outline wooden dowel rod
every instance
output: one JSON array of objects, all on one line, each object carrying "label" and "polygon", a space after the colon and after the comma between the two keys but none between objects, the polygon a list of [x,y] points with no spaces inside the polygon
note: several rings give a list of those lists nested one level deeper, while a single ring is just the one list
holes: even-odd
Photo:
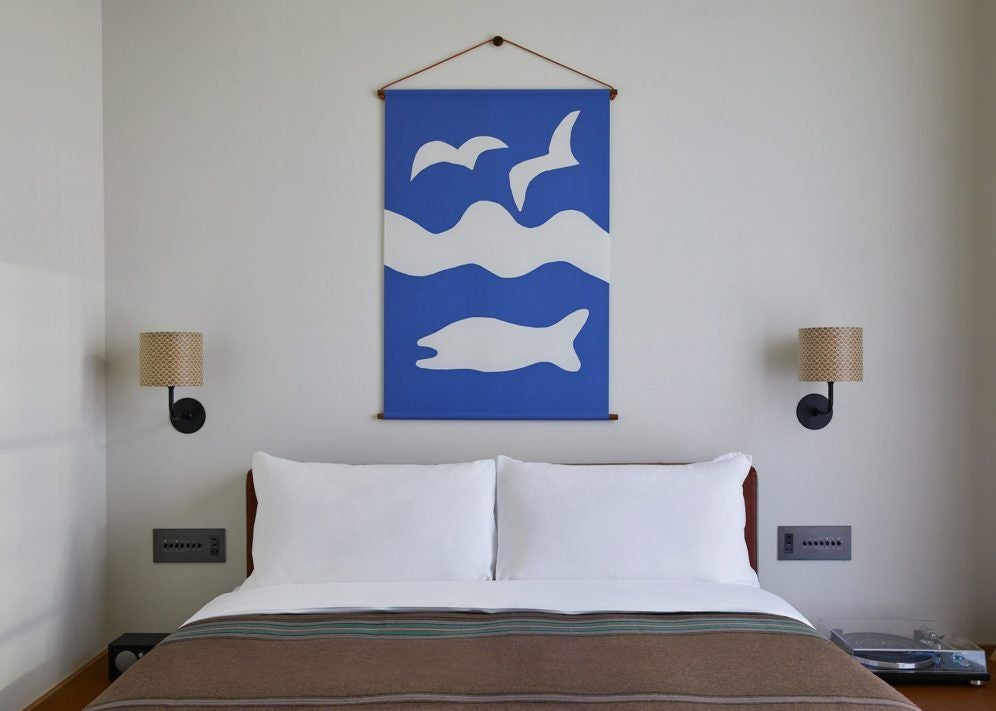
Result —
[{"label": "wooden dowel rod", "polygon": [[[619,420],[619,415],[616,413],[609,413],[606,419],[608,421],[615,421]],[[381,420],[390,419],[392,418],[386,418],[383,412],[376,413],[376,419]],[[455,421],[462,418],[447,418],[451,421]],[[576,420],[579,421],[602,421],[600,420],[593,419],[591,420]],[[546,420],[549,421],[572,421],[570,420]],[[397,418],[400,419],[419,419],[417,418]],[[443,419],[441,418],[425,418],[428,419]],[[492,422],[497,420],[488,420]],[[527,420],[518,420],[521,421],[529,421]],[[532,420],[535,421],[542,421],[540,420]]]}]

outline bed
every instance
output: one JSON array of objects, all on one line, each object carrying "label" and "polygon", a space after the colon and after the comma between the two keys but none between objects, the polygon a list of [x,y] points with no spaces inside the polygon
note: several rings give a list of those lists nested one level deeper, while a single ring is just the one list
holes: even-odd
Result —
[{"label": "bed", "polygon": [[[820,636],[792,605],[754,584],[687,579],[567,579],[563,567],[572,555],[561,548],[556,560],[562,579],[518,579],[508,560],[490,568],[491,579],[435,580],[348,580],[295,582],[254,578],[254,551],[262,569],[264,524],[258,519],[257,484],[251,470],[246,481],[248,583],[211,601],[89,705],[88,711],[183,709],[407,708],[498,709],[602,708],[694,710],[707,709],[913,709],[917,707]],[[757,569],[757,471],[751,466],[738,493],[740,540],[752,576]],[[512,509],[499,484],[498,529],[512,526],[502,509]],[[528,557],[545,544],[531,537],[519,567],[537,563]],[[286,571],[293,568],[294,551],[279,550]],[[499,532],[497,548],[514,548],[515,541],[502,541]],[[544,512],[543,521],[557,521],[557,513]],[[542,500],[542,492],[529,491],[530,500]],[[291,529],[298,523],[283,521],[280,529]],[[458,510],[473,509],[473,502],[461,503]],[[340,571],[354,563],[339,560]],[[617,517],[614,529],[628,525]],[[604,506],[607,495],[596,491]]]}]

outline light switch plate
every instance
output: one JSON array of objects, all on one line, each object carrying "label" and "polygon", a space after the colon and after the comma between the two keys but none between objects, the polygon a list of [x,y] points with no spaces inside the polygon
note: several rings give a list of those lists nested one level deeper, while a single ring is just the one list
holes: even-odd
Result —
[{"label": "light switch plate", "polygon": [[194,562],[198,563],[225,562],[225,529],[194,529],[153,529],[153,561],[157,563],[164,562]]},{"label": "light switch plate", "polygon": [[779,526],[777,530],[778,552],[778,560],[851,560],[851,526]]}]

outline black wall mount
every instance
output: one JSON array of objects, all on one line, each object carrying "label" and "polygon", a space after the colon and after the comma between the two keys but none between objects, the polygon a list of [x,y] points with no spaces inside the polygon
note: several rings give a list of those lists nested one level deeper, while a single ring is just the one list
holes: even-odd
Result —
[{"label": "black wall mount", "polygon": [[174,386],[169,386],[168,390],[170,422],[177,431],[187,434],[197,432],[204,424],[206,420],[206,412],[203,406],[198,400],[191,398],[183,398],[174,402]]},{"label": "black wall mount", "polygon": [[821,429],[829,423],[833,415],[834,382],[828,382],[828,397],[815,393],[804,396],[797,405],[797,417],[800,423],[808,429],[813,430]]}]

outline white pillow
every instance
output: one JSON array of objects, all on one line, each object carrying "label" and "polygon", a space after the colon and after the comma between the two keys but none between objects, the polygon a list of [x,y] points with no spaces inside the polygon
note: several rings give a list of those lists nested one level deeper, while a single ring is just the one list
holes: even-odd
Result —
[{"label": "white pillow", "polygon": [[750,564],[744,535],[745,509],[742,487],[752,462],[746,454],[730,454],[708,463],[685,465],[561,465],[522,462],[505,457],[498,457],[497,504],[498,544],[496,575],[497,579],[652,579],[687,580],[735,583],[758,586],[757,576]]},{"label": "white pillow", "polygon": [[359,465],[300,463],[257,452],[253,457],[253,479],[258,502],[253,541],[254,571],[245,584],[249,587],[285,583],[488,580],[493,578],[495,539],[494,502],[496,464],[493,460],[437,465]]}]

